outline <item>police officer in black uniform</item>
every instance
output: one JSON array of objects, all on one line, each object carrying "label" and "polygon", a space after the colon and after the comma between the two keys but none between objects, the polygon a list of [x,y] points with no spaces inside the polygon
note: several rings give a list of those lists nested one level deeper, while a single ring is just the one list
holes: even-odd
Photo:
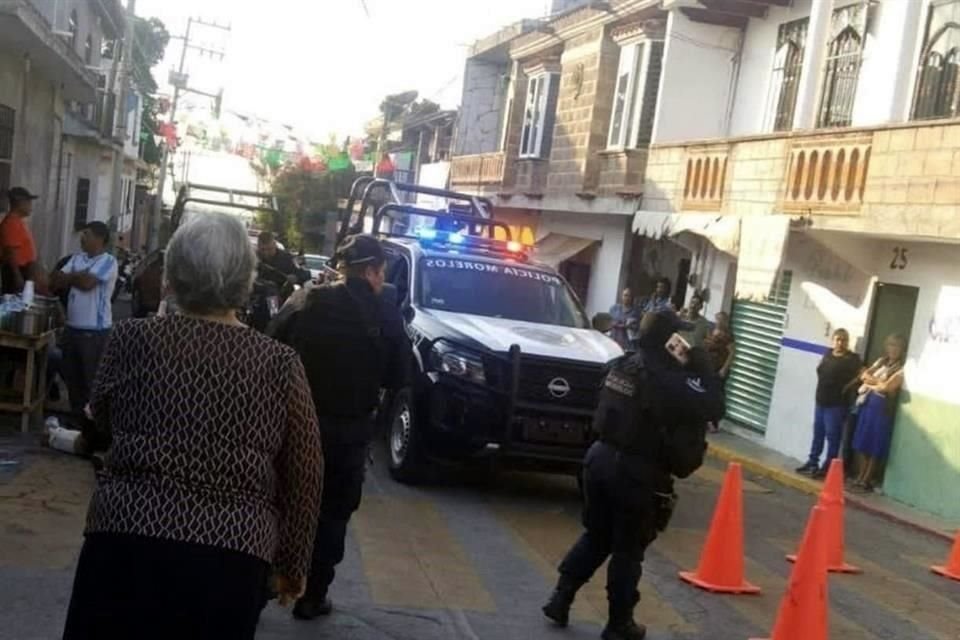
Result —
[{"label": "police officer in black uniform", "polygon": [[407,385],[410,349],[399,310],[388,295],[383,297],[385,254],[378,240],[370,235],[355,235],[345,240],[337,256],[338,267],[345,278],[337,282],[298,292],[286,304],[269,331],[274,337],[294,347],[301,356],[311,386],[321,428],[325,459],[322,505],[306,592],[294,607],[294,616],[304,621],[331,613],[332,605],[327,593],[335,575],[335,567],[343,560],[346,531],[349,520],[360,504],[369,446],[374,434],[374,415],[381,388],[396,389]]},{"label": "police officer in black uniform", "polygon": [[288,284],[302,284],[310,279],[310,273],[298,266],[293,256],[285,250],[279,248],[274,233],[265,230],[257,237],[258,273],[257,278],[273,282],[277,287],[282,288]]},{"label": "police officer in black uniform", "polygon": [[647,629],[633,620],[645,550],[666,527],[676,501],[672,478],[690,476],[702,463],[706,448],[706,424],[723,416],[724,404],[719,381],[711,372],[705,353],[698,349],[690,350],[675,334],[682,327],[678,317],[670,311],[646,314],[640,321],[639,350],[620,359],[606,378],[594,424],[600,438],[587,453],[584,463],[584,500],[583,523],[586,530],[559,566],[560,576],[555,590],[543,611],[546,616],[561,626],[566,626],[574,596],[609,556],[607,588],[610,618],[602,636],[604,640],[643,640]]}]

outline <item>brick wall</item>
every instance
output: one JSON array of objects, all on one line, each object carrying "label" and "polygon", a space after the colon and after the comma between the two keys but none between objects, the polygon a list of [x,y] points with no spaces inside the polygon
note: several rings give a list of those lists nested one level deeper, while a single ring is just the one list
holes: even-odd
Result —
[{"label": "brick wall", "polygon": [[[646,148],[612,154],[606,152],[621,47],[610,34],[617,33],[622,40],[624,26],[644,27],[646,18],[664,17],[658,10],[648,7],[644,11],[626,14],[567,36],[560,36],[535,53],[528,53],[531,42],[543,38],[542,34],[530,34],[512,41],[513,69],[512,95],[508,97],[509,110],[504,147],[505,165],[502,192],[533,192],[571,202],[591,202],[593,208],[607,206],[594,200],[595,196],[616,198],[613,209],[622,207],[623,192],[639,193],[643,186],[643,175],[647,158]],[[559,59],[558,90],[555,110],[547,116],[550,121],[545,131],[553,131],[549,143],[545,138],[543,162],[519,159],[528,77],[523,70],[533,73],[539,63],[555,64]],[[605,12],[595,9],[585,10],[566,16],[553,26],[558,33],[573,24]],[[654,109],[659,68],[653,70],[649,90],[644,92],[646,109]],[[582,199],[568,199],[581,194]]]},{"label": "brick wall", "polygon": [[631,150],[597,153],[598,177],[597,193],[602,196],[610,196],[627,193],[639,193],[643,186],[643,177],[646,170],[648,155],[648,149]]},{"label": "brick wall", "polygon": [[560,90],[556,113],[548,180],[548,189],[553,193],[571,194],[584,190],[588,157],[597,148],[591,148],[592,137],[594,104],[598,88],[602,58],[601,53],[604,40],[603,30],[599,28],[571,40],[566,44],[560,79]]},{"label": "brick wall", "polygon": [[545,160],[535,159],[518,159],[515,164],[515,177],[514,188],[517,192],[532,194],[538,194],[542,195],[547,185],[547,177],[549,162]]}]

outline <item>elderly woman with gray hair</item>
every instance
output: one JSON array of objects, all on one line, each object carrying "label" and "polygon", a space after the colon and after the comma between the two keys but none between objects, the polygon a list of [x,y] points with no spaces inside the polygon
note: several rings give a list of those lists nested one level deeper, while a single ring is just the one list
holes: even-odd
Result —
[{"label": "elderly woman with gray hair", "polygon": [[165,277],[181,313],[125,323],[117,327],[107,347],[92,393],[91,407],[97,423],[112,432],[113,444],[91,502],[64,635],[65,640],[104,638],[220,638],[253,639],[269,576],[282,603],[302,594],[318,516],[323,464],[319,431],[309,386],[296,352],[242,325],[234,314],[250,293],[257,261],[242,224],[231,216],[212,214],[196,218],[176,232],[166,251]]}]

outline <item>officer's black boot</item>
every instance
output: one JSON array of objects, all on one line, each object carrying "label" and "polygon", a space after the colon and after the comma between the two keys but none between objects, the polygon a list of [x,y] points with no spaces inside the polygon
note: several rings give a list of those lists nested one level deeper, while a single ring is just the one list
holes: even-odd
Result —
[{"label": "officer's black boot", "polygon": [[564,574],[561,574],[557,584],[548,602],[542,609],[545,616],[561,627],[566,627],[569,622],[569,614],[577,592],[583,583],[573,579]]},{"label": "officer's black boot", "polygon": [[611,600],[609,606],[609,621],[602,635],[602,640],[643,640],[646,636],[646,627],[635,622],[633,618],[634,609],[639,599],[639,595],[631,599],[622,601]]}]

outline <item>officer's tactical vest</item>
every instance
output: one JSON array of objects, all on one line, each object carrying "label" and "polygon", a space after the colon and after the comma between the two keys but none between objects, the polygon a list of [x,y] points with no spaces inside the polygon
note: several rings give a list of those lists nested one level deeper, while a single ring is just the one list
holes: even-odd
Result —
[{"label": "officer's tactical vest", "polygon": [[[681,417],[681,412],[670,410],[670,403],[684,402],[682,396],[666,398],[673,390],[654,379],[656,375],[645,362],[641,351],[617,360],[605,379],[593,425],[601,440],[628,454],[639,456],[663,471],[679,477],[687,477],[703,463],[707,416],[696,416],[692,420],[688,412]],[[671,377],[676,381],[676,371]]]}]

